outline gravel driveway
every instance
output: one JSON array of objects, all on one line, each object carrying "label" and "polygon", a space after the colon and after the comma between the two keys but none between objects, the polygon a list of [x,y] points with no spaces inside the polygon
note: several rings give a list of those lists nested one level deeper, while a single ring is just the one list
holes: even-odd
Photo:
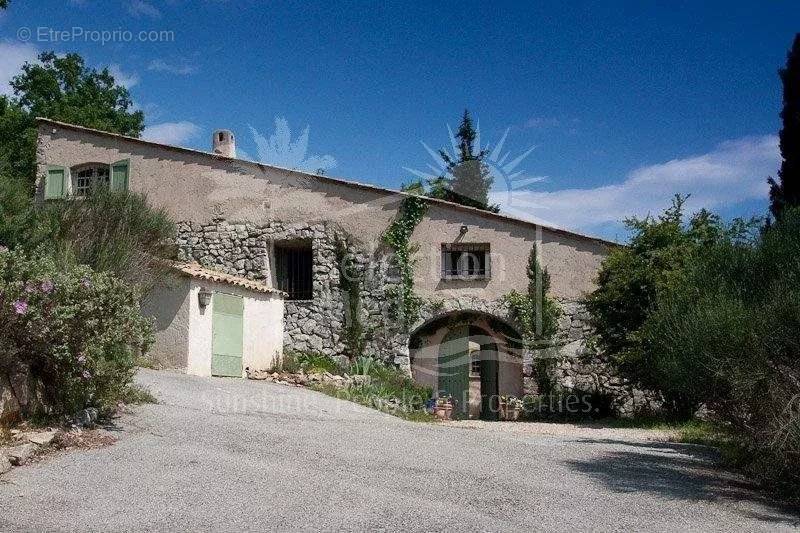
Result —
[{"label": "gravel driveway", "polygon": [[150,387],[162,403],[140,407],[118,420],[120,441],[111,447],[55,455],[38,464],[15,469],[0,480],[0,530],[278,530],[314,529],[337,530],[582,530],[788,530],[799,525],[797,518],[769,504],[737,477],[714,470],[707,451],[700,447],[647,441],[628,434],[573,432],[565,435],[541,434],[535,431],[496,431],[490,425],[464,426],[410,423],[307,390],[268,383],[229,379],[204,378],[142,370],[138,380]]}]

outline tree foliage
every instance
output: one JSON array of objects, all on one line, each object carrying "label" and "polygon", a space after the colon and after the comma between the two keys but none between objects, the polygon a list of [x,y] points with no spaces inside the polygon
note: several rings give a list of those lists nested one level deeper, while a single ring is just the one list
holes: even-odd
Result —
[{"label": "tree foliage", "polygon": [[797,490],[800,480],[796,467],[800,457],[800,261],[800,208],[784,210],[781,222],[751,243],[722,240],[705,247],[690,259],[685,276],[669,290],[660,293],[654,310],[640,331],[641,348],[630,357],[645,383],[662,391],[667,398],[680,399],[688,405],[706,404],[710,409],[711,416],[740,441],[748,452],[750,472],[765,481],[789,481]]},{"label": "tree foliage", "polygon": [[736,221],[728,227],[715,215],[705,210],[698,212],[684,225],[683,206],[686,198],[676,195],[671,206],[658,217],[632,218],[626,220],[625,224],[633,234],[628,246],[612,249],[601,265],[597,280],[598,287],[585,301],[592,318],[592,323],[598,333],[600,346],[609,354],[623,360],[628,352],[639,348],[639,332],[646,319],[655,310],[658,293],[668,291],[684,276],[688,262],[699,252],[709,245],[719,241],[732,240],[738,241],[750,238],[755,228],[755,221]]},{"label": "tree foliage", "polygon": [[788,53],[786,67],[779,71],[783,87],[783,108],[781,114],[783,126],[779,134],[782,159],[781,167],[778,173],[778,181],[769,178],[771,203],[770,209],[774,217],[780,222],[783,213],[787,208],[800,206],[800,33],[795,35],[792,47]]},{"label": "tree foliage", "polygon": [[490,205],[488,194],[493,182],[493,178],[488,167],[484,161],[487,152],[476,145],[477,133],[468,110],[465,110],[455,138],[459,140],[457,159],[452,158],[445,150],[439,150],[440,156],[445,163],[446,169],[444,174],[430,183],[429,196],[440,199],[495,212],[499,212],[499,207],[495,205]]},{"label": "tree foliage", "polygon": [[533,344],[541,343],[550,339],[554,336],[557,330],[557,320],[561,313],[557,303],[548,295],[550,284],[550,276],[546,268],[542,267],[538,261],[536,244],[531,248],[527,268],[528,283],[527,292],[523,294],[513,290],[503,298],[509,307],[511,316],[522,328],[525,342]]},{"label": "tree foliage", "polygon": [[14,94],[11,98],[0,96],[0,173],[12,178],[23,178],[31,185],[35,177],[36,151],[36,136],[35,117],[43,117],[120,134],[138,137],[145,126],[143,112],[135,110],[127,88],[117,84],[107,68],[98,70],[87,67],[82,57],[73,53],[59,56],[52,52],[42,52],[37,63],[25,63],[20,74],[12,79],[11,84]]}]

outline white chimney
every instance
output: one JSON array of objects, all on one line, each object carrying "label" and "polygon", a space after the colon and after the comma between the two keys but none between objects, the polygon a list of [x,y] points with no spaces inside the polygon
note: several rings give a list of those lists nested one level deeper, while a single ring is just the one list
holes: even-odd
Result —
[{"label": "white chimney", "polygon": [[222,156],[232,158],[236,157],[235,139],[233,134],[230,130],[223,129],[219,130],[215,130],[213,134],[212,145],[213,143],[213,152]]}]

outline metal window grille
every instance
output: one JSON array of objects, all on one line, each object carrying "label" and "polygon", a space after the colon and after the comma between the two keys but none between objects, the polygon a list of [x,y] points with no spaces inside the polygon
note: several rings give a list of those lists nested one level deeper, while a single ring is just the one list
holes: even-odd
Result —
[{"label": "metal window grille", "polygon": [[276,268],[276,280],[279,289],[287,293],[289,300],[309,300],[313,298],[313,255],[310,241],[300,243],[276,244],[275,248]]},{"label": "metal window grille", "polygon": [[442,279],[465,279],[470,280],[490,278],[491,274],[489,245],[485,243],[454,243],[442,245]]}]

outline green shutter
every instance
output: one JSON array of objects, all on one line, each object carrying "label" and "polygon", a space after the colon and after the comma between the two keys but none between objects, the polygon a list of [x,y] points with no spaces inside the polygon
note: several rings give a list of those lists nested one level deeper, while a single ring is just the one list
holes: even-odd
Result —
[{"label": "green shutter", "polygon": [[45,200],[63,198],[66,196],[66,168],[57,166],[48,166],[45,180],[44,193]]},{"label": "green shutter", "polygon": [[111,166],[111,174],[110,189],[116,192],[127,191],[129,186],[129,160],[124,160],[113,163]]}]

